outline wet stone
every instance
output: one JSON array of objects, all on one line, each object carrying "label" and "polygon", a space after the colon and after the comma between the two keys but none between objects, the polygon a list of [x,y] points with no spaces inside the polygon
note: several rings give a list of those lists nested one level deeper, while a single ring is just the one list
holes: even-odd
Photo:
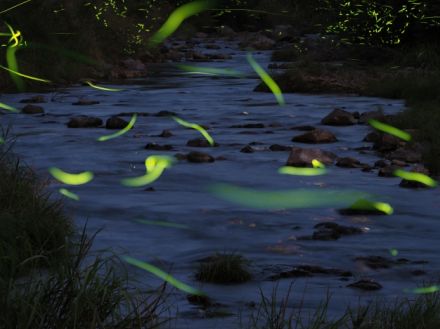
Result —
[{"label": "wet stone", "polygon": [[203,308],[207,308],[215,305],[213,303],[211,300],[208,296],[202,295],[187,295],[187,301],[191,304],[197,305],[202,307]]},{"label": "wet stone", "polygon": [[295,267],[289,271],[285,271],[269,277],[268,280],[277,280],[287,278],[307,277],[311,277],[315,275],[331,275],[343,277],[350,277],[354,275],[351,272],[333,268],[324,268],[320,266],[303,265]]},{"label": "wet stone", "polygon": [[44,109],[42,107],[34,105],[29,104],[25,106],[24,106],[21,111],[25,114],[42,114],[44,113]]},{"label": "wet stone", "polygon": [[272,151],[289,151],[293,148],[289,146],[285,146],[277,144],[274,144],[269,147],[269,149]]},{"label": "wet stone", "polygon": [[334,109],[334,110],[321,120],[321,124],[327,125],[340,126],[353,125],[357,123],[357,120],[352,113],[343,110],[338,108]]},{"label": "wet stone", "polygon": [[336,163],[336,166],[340,167],[349,168],[358,168],[363,166],[360,162],[360,161],[354,158],[348,157],[342,157],[344,158],[339,158]]},{"label": "wet stone", "polygon": [[347,226],[343,226],[333,222],[325,222],[315,225],[314,228],[316,229],[312,236],[312,240],[336,240],[343,236],[359,234],[363,233],[362,229],[355,227]]},{"label": "wet stone", "polygon": [[312,131],[316,129],[315,127],[308,125],[305,125],[301,126],[295,126],[289,129],[291,130],[308,131]]},{"label": "wet stone", "polygon": [[101,103],[98,101],[85,99],[81,99],[76,102],[72,103],[72,105],[80,106],[84,106],[95,105]]},{"label": "wet stone", "polygon": [[383,167],[379,169],[378,176],[383,177],[395,177],[394,174],[395,170],[400,169],[400,167],[389,165],[390,166]]},{"label": "wet stone", "polygon": [[125,128],[128,124],[128,122],[123,119],[116,116],[115,116],[106,120],[106,124],[105,128],[108,129],[121,129]]},{"label": "wet stone", "polygon": [[149,143],[143,148],[148,150],[165,151],[169,151],[173,149],[173,146],[168,144],[164,145],[160,145],[156,143]]},{"label": "wet stone", "polygon": [[[211,147],[211,145],[206,139],[202,138],[196,138],[188,141],[186,145],[192,147]],[[214,146],[218,146],[218,144],[216,143],[214,143]]]},{"label": "wet stone", "polygon": [[67,125],[70,128],[89,128],[102,126],[103,122],[100,118],[88,116],[78,116],[70,119]]},{"label": "wet stone", "polygon": [[20,100],[20,103],[46,103],[44,96],[38,95],[34,96],[31,97],[31,98]]},{"label": "wet stone", "polygon": [[397,262],[391,259],[380,256],[365,256],[361,257],[356,257],[355,260],[357,262],[372,269],[386,269],[391,267],[392,266],[397,264]]},{"label": "wet stone", "polygon": [[330,152],[319,149],[305,149],[297,147],[293,147],[289,155],[286,165],[290,166],[307,167],[312,167],[312,160],[316,159],[317,160],[327,165],[332,164],[336,158],[336,155]]},{"label": "wet stone", "polygon": [[381,136],[381,134],[375,131],[369,133],[364,137],[363,141],[367,142],[371,142],[373,143],[379,140]]},{"label": "wet stone", "polygon": [[162,131],[161,134],[158,135],[158,137],[168,138],[169,137],[173,136],[172,132],[169,130],[166,129]]},{"label": "wet stone", "polygon": [[240,152],[243,153],[253,153],[255,152],[254,148],[251,147],[253,146],[247,145],[241,149]]},{"label": "wet stone", "polygon": [[400,145],[404,145],[404,142],[400,139],[391,135],[385,134],[381,134],[379,138],[378,139],[374,141],[373,148],[374,149],[380,152],[388,152],[396,150]]},{"label": "wet stone", "polygon": [[175,116],[177,114],[174,112],[165,110],[161,110],[163,111],[160,111],[154,114],[154,116],[159,117]]},{"label": "wet stone", "polygon": [[347,287],[360,289],[362,290],[371,291],[378,290],[382,289],[382,285],[375,281],[371,279],[364,279],[348,285],[347,286]]},{"label": "wet stone", "polygon": [[202,163],[213,162],[216,160],[210,155],[205,153],[199,152],[194,151],[189,153],[188,152],[187,159],[189,162],[198,163]]},{"label": "wet stone", "polygon": [[335,135],[329,131],[320,129],[315,129],[315,130],[296,136],[292,138],[292,141],[297,142],[306,143],[310,143],[314,144],[319,143],[332,143],[337,141],[337,139]]},{"label": "wet stone", "polygon": [[250,123],[252,124],[236,125],[230,126],[230,128],[241,128],[252,129],[261,128],[265,128],[265,125],[261,123]]}]

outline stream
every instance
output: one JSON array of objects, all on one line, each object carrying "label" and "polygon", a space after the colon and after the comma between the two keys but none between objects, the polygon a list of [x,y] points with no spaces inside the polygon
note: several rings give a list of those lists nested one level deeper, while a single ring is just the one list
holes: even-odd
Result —
[{"label": "stream", "polygon": [[[357,168],[352,169],[330,166],[328,174],[314,177],[279,175],[276,170],[286,163],[290,151],[275,152],[268,149],[273,144],[319,148],[331,151],[341,157],[350,156],[372,166],[379,158],[373,151],[359,152],[356,148],[372,145],[361,140],[373,129],[367,125],[337,127],[321,126],[320,120],[337,107],[353,112],[371,111],[381,107],[386,114],[394,114],[404,109],[404,101],[348,95],[323,95],[285,94],[286,106],[279,106],[271,93],[252,92],[260,80],[246,61],[246,52],[238,50],[234,44],[218,42],[221,52],[233,55],[228,61],[190,64],[208,67],[234,69],[245,73],[245,78],[237,78],[190,74],[178,69],[172,63],[155,64],[151,75],[112,88],[123,88],[122,92],[105,92],[86,86],[75,86],[45,94],[44,115],[5,114],[0,117],[4,126],[11,122],[15,138],[14,152],[41,175],[49,179],[48,168],[54,166],[71,173],[92,171],[96,177],[89,184],[67,188],[81,197],[79,201],[65,199],[66,208],[79,228],[86,224],[89,233],[102,229],[95,239],[94,249],[110,248],[116,252],[152,263],[186,283],[203,290],[231,316],[209,318],[205,312],[188,303],[185,293],[175,290],[172,294],[172,312],[179,312],[178,319],[172,322],[172,328],[239,328],[239,315],[245,324],[252,309],[248,304],[260,301],[260,288],[268,297],[277,284],[279,298],[284,296],[290,284],[294,281],[288,307],[296,308],[302,303],[305,313],[312,311],[330,293],[330,314],[339,315],[349,306],[382,298],[414,295],[404,291],[439,278],[439,263],[440,197],[438,189],[405,189],[398,186],[401,179],[378,177],[377,170],[364,172]],[[260,190],[291,190],[302,188],[363,191],[374,195],[394,208],[393,215],[365,216],[342,216],[333,208],[280,209],[272,210],[254,209],[223,200],[209,192],[210,185],[219,182]],[[194,275],[200,260],[217,252],[237,252],[251,261],[252,280],[244,284],[220,285],[196,282]],[[185,153],[198,150],[223,159],[210,163],[177,162],[152,184],[154,191],[120,185],[121,178],[140,176],[145,173],[144,160],[148,155]],[[135,127],[123,136],[104,142],[98,142],[96,138],[115,132],[103,128],[71,129],[66,126],[69,118],[78,115],[96,116],[104,120],[122,112],[135,112],[152,114],[138,117]],[[330,222],[363,228],[364,234],[344,236],[337,240],[302,240],[296,238],[311,235],[315,225],[321,222]],[[328,274],[272,281],[267,277],[299,265],[314,265],[351,271],[354,276],[345,278]],[[198,148],[186,146],[187,141],[202,136],[196,130],[184,128],[169,117],[153,116],[160,111],[173,111],[181,119],[211,127],[208,131],[220,146],[211,148]],[[339,140],[334,143],[314,145],[291,142],[291,138],[303,132],[290,129],[302,125],[311,125],[332,131]],[[363,256],[380,256],[393,259],[389,249],[397,249],[399,254],[394,258],[406,258],[408,262],[374,270],[353,260]],[[372,278],[384,287],[376,291],[363,291],[345,286],[364,278]],[[20,108],[19,101],[36,93],[1,94],[0,102]],[[157,286],[161,281],[150,274],[130,266],[130,273],[142,282]],[[146,143],[172,144],[172,151],[144,150]],[[270,51],[254,52],[254,58],[265,68],[269,62]],[[75,106],[71,104],[84,97],[101,102],[90,106]],[[144,224],[138,220],[163,221],[181,225],[177,227]],[[266,126],[260,129],[230,128],[250,123],[262,123]],[[49,188],[57,197],[62,184],[52,180]],[[241,153],[240,149],[253,142],[254,153]],[[174,133],[170,138],[157,137],[165,128]],[[204,42],[195,47],[202,51]]]}]

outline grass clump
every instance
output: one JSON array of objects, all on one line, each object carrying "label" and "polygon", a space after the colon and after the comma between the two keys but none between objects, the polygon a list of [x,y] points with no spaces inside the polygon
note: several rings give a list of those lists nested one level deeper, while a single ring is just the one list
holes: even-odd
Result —
[{"label": "grass clump", "polygon": [[200,281],[225,284],[232,283],[241,283],[249,281],[252,277],[247,268],[248,262],[243,256],[232,253],[218,253],[205,259],[201,262],[196,275],[196,279]]}]

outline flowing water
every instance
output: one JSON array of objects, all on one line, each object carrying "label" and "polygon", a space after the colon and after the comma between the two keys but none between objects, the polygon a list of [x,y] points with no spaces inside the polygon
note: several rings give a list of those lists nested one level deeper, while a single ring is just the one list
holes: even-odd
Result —
[{"label": "flowing water", "polygon": [[[316,147],[289,141],[293,136],[302,133],[289,128],[302,125],[320,126],[320,120],[337,106],[352,112],[363,112],[382,107],[385,113],[395,113],[405,108],[402,101],[354,96],[286,94],[286,106],[278,106],[272,94],[252,92],[259,79],[246,62],[246,53],[220,43],[223,52],[232,54],[232,59],[224,62],[199,63],[203,66],[237,69],[245,73],[247,77],[241,79],[188,74],[169,64],[156,65],[154,74],[131,84],[116,87],[125,89],[120,92],[105,92],[81,85],[46,94],[45,115],[6,114],[0,117],[4,125],[11,121],[17,140],[13,149],[24,161],[46,177],[48,167],[55,166],[69,172],[92,171],[96,178],[89,184],[68,188],[80,196],[80,201],[66,200],[66,206],[80,228],[88,220],[88,232],[102,229],[95,241],[95,249],[111,247],[116,251],[154,264],[170,272],[177,278],[206,292],[227,311],[236,316],[209,319],[193,305],[188,304],[185,294],[177,291],[173,294],[180,317],[173,325],[180,328],[237,328],[237,313],[245,319],[250,310],[248,303],[259,301],[259,288],[269,295],[276,283],[267,279],[270,275],[297,265],[317,265],[352,271],[355,276],[343,282],[340,277],[320,275],[295,280],[289,305],[296,308],[302,300],[304,310],[313,309],[329,292],[332,296],[331,311],[337,314],[350,304],[356,306],[359,300],[366,302],[377,297],[391,297],[409,295],[403,291],[439,277],[439,252],[440,206],[438,189],[414,190],[399,188],[399,178],[380,178],[377,173],[331,166],[328,175],[312,177],[279,175],[276,170],[285,164],[289,152],[272,152],[267,148],[272,144]],[[390,216],[341,216],[334,208],[259,210],[238,205],[220,199],[209,192],[209,186],[217,181],[262,190],[281,190],[305,188],[358,190],[374,194],[378,200],[390,203],[396,212]],[[212,148],[194,148],[186,146],[187,140],[202,136],[195,130],[185,129],[169,117],[139,116],[134,128],[123,136],[104,142],[95,141],[98,137],[113,132],[102,128],[72,129],[66,126],[68,119],[76,115],[91,115],[104,119],[122,112],[139,112],[153,114],[163,110],[172,111],[185,120],[209,126],[209,132],[220,146]],[[237,252],[251,260],[252,281],[238,285],[199,284],[193,277],[199,260],[218,251]],[[152,184],[154,191],[125,187],[120,184],[121,179],[145,174],[144,160],[148,155],[186,153],[191,150],[202,151],[225,160],[201,164],[179,161]],[[371,129],[366,124],[344,127],[322,127],[336,133],[339,142],[318,146],[342,156],[351,156],[371,165],[379,159],[373,152],[360,153],[353,148],[368,146],[362,139]],[[300,236],[310,235],[317,223],[328,221],[365,228],[366,234],[345,236],[336,241],[296,240]],[[354,257],[375,255],[393,258],[388,251],[392,248],[398,249],[399,256],[412,262],[385,269],[373,270],[354,262]],[[345,286],[362,278],[372,278],[384,285],[382,290],[365,292]],[[137,279],[154,285],[161,282],[148,273],[134,268],[129,268]],[[144,145],[153,142],[173,145],[174,151],[162,152],[145,150]],[[1,95],[0,102],[19,107],[18,101],[32,94]],[[164,221],[180,224],[186,227],[169,227],[142,224],[136,220]],[[100,104],[89,106],[72,106],[81,97],[99,100]],[[230,127],[247,123],[263,123],[267,127],[260,129],[243,129]],[[269,62],[270,52],[259,52],[253,57],[264,66]],[[285,279],[278,282],[278,296],[283,296],[292,280]],[[239,149],[254,141],[255,153],[241,153]],[[164,129],[170,129],[175,135],[169,138],[155,137]],[[50,188],[56,193],[62,184],[52,181]],[[416,269],[427,273],[418,277],[410,273]]]}]

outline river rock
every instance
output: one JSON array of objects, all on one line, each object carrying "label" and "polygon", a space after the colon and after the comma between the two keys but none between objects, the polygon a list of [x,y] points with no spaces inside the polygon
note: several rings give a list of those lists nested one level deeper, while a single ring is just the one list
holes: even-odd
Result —
[{"label": "river rock", "polygon": [[351,272],[332,268],[324,268],[320,266],[301,265],[295,267],[291,270],[281,272],[275,275],[270,276],[268,279],[271,280],[277,280],[287,278],[307,277],[311,277],[315,274],[322,275],[332,275],[344,277],[349,277],[353,276]]},{"label": "river rock", "polygon": [[315,159],[323,163],[328,165],[333,163],[336,158],[336,155],[330,152],[319,149],[308,149],[296,147],[293,147],[289,155],[286,165],[290,166],[307,167],[312,167],[312,160]]},{"label": "river rock", "polygon": [[321,143],[329,143],[336,142],[337,140],[336,136],[331,132],[326,130],[319,129],[315,129],[315,130],[296,136],[292,138],[292,141],[296,142],[307,143],[314,143],[312,144]]},{"label": "river rock", "polygon": [[212,156],[206,153],[198,152],[195,151],[188,153],[186,157],[189,162],[198,163],[214,162],[215,160]]},{"label": "river rock", "polygon": [[171,111],[163,110],[160,111],[154,114],[154,116],[159,117],[176,116],[176,113]]},{"label": "river rock", "polygon": [[125,128],[128,124],[128,122],[123,119],[116,116],[115,116],[106,120],[106,124],[105,128],[108,129],[121,129]]},{"label": "river rock", "polygon": [[317,230],[313,233],[312,238],[314,240],[336,240],[343,236],[348,235],[360,234],[363,233],[363,230],[357,227],[343,226],[333,222],[324,222],[316,225],[313,227]]},{"label": "river rock", "polygon": [[315,127],[308,125],[304,125],[300,126],[295,126],[289,129],[291,130],[308,131],[312,131],[316,129]]},{"label": "river rock", "polygon": [[[202,138],[196,138],[188,141],[186,145],[192,147],[211,147],[211,145],[206,139]],[[218,146],[218,144],[216,143],[214,143],[214,146]]]},{"label": "river rock", "polygon": [[230,126],[230,128],[241,128],[250,129],[265,128],[265,125],[261,123],[249,123],[251,124],[237,125]]},{"label": "river rock", "polygon": [[363,290],[369,291],[380,290],[382,287],[382,285],[375,281],[371,279],[364,279],[348,285],[347,286],[347,287],[360,289]]},{"label": "river rock", "polygon": [[357,257],[356,256],[355,261],[361,265],[373,269],[385,269],[389,268],[397,263],[394,260],[380,256],[363,256],[361,257]]},{"label": "river rock", "polygon": [[[417,181],[402,179],[399,185],[400,187],[407,188],[428,188],[429,186],[424,184]],[[416,173],[420,173],[429,176],[429,170],[423,166],[419,165],[412,168],[410,171]]]},{"label": "river rock", "polygon": [[385,116],[382,110],[375,110],[377,111],[372,111],[364,112],[360,115],[359,119],[359,123],[367,124],[370,119],[374,119],[380,121],[384,121],[386,117]]},{"label": "river rock", "polygon": [[292,150],[292,147],[289,146],[285,146],[277,144],[272,144],[274,145],[270,145],[269,149],[272,151],[288,151]]},{"label": "river rock", "polygon": [[394,171],[398,169],[400,169],[400,167],[392,165],[387,165],[387,166],[380,168],[378,172],[378,176],[383,177],[395,177],[394,175]]},{"label": "river rock", "polygon": [[72,103],[72,105],[81,106],[86,106],[99,104],[100,102],[98,101],[86,99],[80,99],[76,102]]},{"label": "river rock", "polygon": [[363,141],[367,142],[371,142],[373,143],[377,141],[381,138],[381,134],[375,131],[369,133],[364,137]]},{"label": "river rock", "polygon": [[254,148],[251,147],[253,146],[247,145],[241,149],[240,152],[243,153],[253,153],[255,152]]},{"label": "river rock", "polygon": [[148,150],[165,151],[169,151],[173,149],[173,146],[168,144],[164,145],[160,145],[156,143],[149,143],[143,148]]},{"label": "river rock", "polygon": [[378,139],[375,140],[372,148],[380,152],[388,152],[396,150],[398,147],[406,144],[402,140],[394,136],[387,134],[380,134]]},{"label": "river rock", "polygon": [[20,100],[20,103],[45,103],[46,101],[44,97],[44,96],[39,95],[35,95],[27,99]]},{"label": "river rock", "polygon": [[353,125],[357,123],[357,121],[353,114],[347,111],[341,110],[343,109],[336,108],[334,110],[321,120],[321,124],[327,125],[340,126]]},{"label": "river rock", "polygon": [[399,147],[394,151],[390,153],[385,157],[388,159],[394,161],[396,160],[411,163],[417,163],[422,161],[422,155],[420,150],[418,150],[414,147]]},{"label": "river rock", "polygon": [[247,38],[241,42],[240,42],[239,46],[243,48],[252,48],[256,50],[272,50],[276,42],[270,38],[264,35],[260,34],[252,34]]},{"label": "river rock", "polygon": [[357,168],[364,167],[364,165],[360,163],[360,161],[354,158],[348,157],[344,157],[342,158],[338,158],[337,163],[336,161],[336,166],[340,167],[349,168]]},{"label": "river rock", "polygon": [[97,127],[102,126],[103,122],[100,118],[88,116],[78,116],[76,117],[70,118],[69,123],[68,121],[67,126],[70,128],[86,128]]},{"label": "river rock", "polygon": [[44,109],[41,107],[36,105],[28,104],[22,108],[21,112],[25,114],[42,114],[44,113]]},{"label": "river rock", "polygon": [[169,130],[166,129],[162,131],[161,134],[158,135],[158,137],[168,138],[172,136],[173,136],[172,132]]}]

